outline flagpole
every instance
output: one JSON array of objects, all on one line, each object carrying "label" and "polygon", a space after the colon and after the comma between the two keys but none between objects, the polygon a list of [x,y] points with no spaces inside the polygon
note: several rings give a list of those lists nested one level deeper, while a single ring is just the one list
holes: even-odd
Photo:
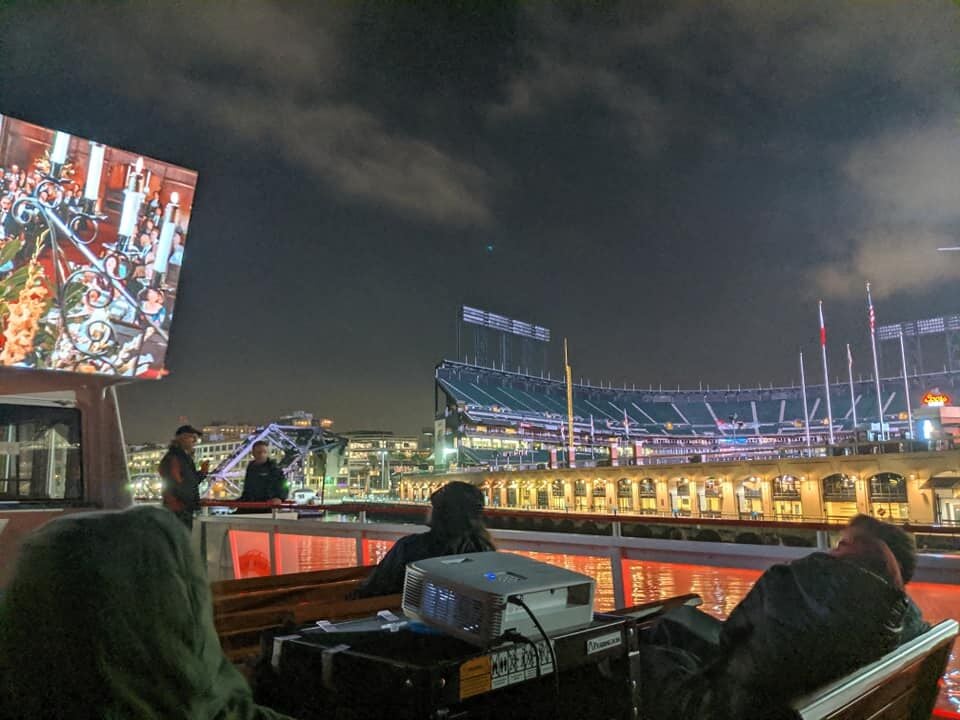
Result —
[{"label": "flagpole", "polygon": [[870,332],[874,373],[875,385],[878,407],[878,412],[880,423],[880,439],[886,439],[886,433],[884,427],[883,403],[879,373],[875,331],[875,313],[870,290],[870,283],[866,282],[866,288],[868,303]]},{"label": "flagpole", "polygon": [[809,417],[808,404],[806,390],[805,373],[803,356],[803,352],[800,350],[800,365],[801,383],[803,404],[804,416],[804,422],[806,442],[808,453],[811,449],[811,439],[809,423]]},{"label": "flagpole", "polygon": [[903,332],[901,327],[899,339],[900,343],[902,366],[906,405],[907,405],[908,420],[910,437],[913,438],[913,420],[911,403],[910,398],[910,390],[908,381]]},{"label": "flagpole", "polygon": [[853,426],[856,431],[857,427],[856,400],[852,371],[853,361],[851,350],[849,343],[846,345],[848,360],[848,373],[851,401]]},{"label": "flagpole", "polygon": [[820,336],[824,374],[826,402],[828,419],[829,439],[830,445],[834,444],[833,421],[828,369],[826,346],[826,332],[822,307],[822,301],[819,301],[818,307],[819,311],[820,331]]},{"label": "flagpole", "polygon": [[573,399],[572,373],[568,355],[567,341],[564,337],[564,358],[567,402],[568,444],[568,467],[575,468],[575,449],[574,432]]}]

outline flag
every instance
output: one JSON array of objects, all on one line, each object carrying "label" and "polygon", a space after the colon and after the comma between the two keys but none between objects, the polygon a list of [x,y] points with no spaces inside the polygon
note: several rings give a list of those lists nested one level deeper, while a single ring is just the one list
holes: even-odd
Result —
[{"label": "flag", "polygon": [[820,343],[822,347],[826,347],[826,331],[823,313],[822,305],[822,301],[819,301],[819,312],[820,334]]},{"label": "flag", "polygon": [[848,367],[848,368],[852,369],[853,365],[853,360],[851,351],[850,346],[851,345],[847,344]]},{"label": "flag", "polygon": [[595,441],[595,433],[594,418],[592,414],[590,414],[590,432],[591,442]]},{"label": "flag", "polygon": [[629,426],[629,421],[628,414],[626,408],[624,408],[624,426],[626,437],[628,438],[630,437]]}]

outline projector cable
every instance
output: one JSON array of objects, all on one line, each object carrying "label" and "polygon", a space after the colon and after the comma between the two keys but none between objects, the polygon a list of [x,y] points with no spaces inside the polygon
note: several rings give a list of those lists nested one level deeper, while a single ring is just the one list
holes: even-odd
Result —
[{"label": "projector cable", "polygon": [[[556,653],[554,646],[537,617],[525,602],[522,597],[518,595],[508,597],[508,602],[521,607],[527,614],[536,627],[548,648],[553,666],[555,700],[557,708],[557,717],[560,718],[560,710],[561,704],[560,689],[559,666]],[[539,651],[537,655],[539,660]]]},{"label": "projector cable", "polygon": [[532,648],[536,659],[536,674],[538,678],[541,677],[541,660],[538,646],[532,639],[512,629],[507,631],[500,636],[499,640],[528,645]]}]

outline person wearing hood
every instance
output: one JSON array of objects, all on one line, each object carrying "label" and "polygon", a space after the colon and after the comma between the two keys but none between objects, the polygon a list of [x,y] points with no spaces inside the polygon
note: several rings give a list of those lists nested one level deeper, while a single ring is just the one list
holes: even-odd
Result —
[{"label": "person wearing hood", "polygon": [[269,445],[263,441],[257,441],[252,448],[253,460],[247,465],[243,489],[239,502],[279,502],[286,499],[288,495],[287,482],[281,469],[269,456]]},{"label": "person wearing hood", "polygon": [[189,537],[174,515],[160,508],[143,506],[127,510],[76,514],[54,520],[32,534],[24,542],[15,573],[0,604],[0,718],[96,720],[290,720],[285,716],[255,704],[248,683],[223,654],[214,625],[211,593],[200,559],[191,547]]},{"label": "person wearing hood", "polygon": [[907,603],[902,577],[894,555],[880,539],[859,535],[829,553],[815,553],[789,563],[776,565],[766,570],[726,620],[716,624],[716,641],[690,642],[691,634],[670,635],[671,622],[659,623],[645,633],[639,651],[644,680],[641,690],[643,706],[650,718],[682,717],[691,720],[765,720],[793,716],[787,704],[795,698],[874,661],[898,646]]},{"label": "person wearing hood", "polygon": [[177,429],[175,436],[159,465],[159,470],[163,483],[162,497],[164,506],[178,517],[188,530],[192,529],[194,516],[199,507],[200,498],[199,485],[206,478],[210,463],[205,461],[198,471],[194,459],[194,447],[202,436],[201,432],[189,425],[183,425]]},{"label": "person wearing hood", "polygon": [[431,494],[431,512],[428,520],[429,532],[403,537],[396,543],[356,592],[357,597],[369,597],[396,594],[402,591],[407,563],[434,557],[477,552],[495,551],[495,546],[481,520],[484,498],[482,491],[474,485],[454,480]]}]

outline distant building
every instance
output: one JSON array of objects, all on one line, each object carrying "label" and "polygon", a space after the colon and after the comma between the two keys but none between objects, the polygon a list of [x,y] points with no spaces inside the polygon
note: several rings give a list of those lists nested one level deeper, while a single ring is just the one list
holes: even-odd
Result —
[{"label": "distant building", "polygon": [[420,445],[420,438],[413,435],[397,435],[388,431],[353,431],[342,434],[348,439],[345,462],[340,469],[339,481],[341,485],[346,485],[350,491],[364,493],[389,493],[395,489],[397,476],[425,468],[433,447],[423,450]]},{"label": "distant building", "polygon": [[249,423],[236,423],[216,422],[216,421],[202,428],[204,442],[214,442],[242,440],[249,436],[257,430],[257,426]]},{"label": "distant building", "polygon": [[[316,424],[320,424],[320,422],[315,423],[313,414],[302,410],[298,410],[290,413],[279,418],[276,422],[281,425],[286,425],[298,427],[310,427]],[[333,421],[328,421],[331,426]]]},{"label": "distant building", "polygon": [[425,427],[421,429],[419,440],[419,449],[431,452],[434,450],[435,436],[434,427]]}]

